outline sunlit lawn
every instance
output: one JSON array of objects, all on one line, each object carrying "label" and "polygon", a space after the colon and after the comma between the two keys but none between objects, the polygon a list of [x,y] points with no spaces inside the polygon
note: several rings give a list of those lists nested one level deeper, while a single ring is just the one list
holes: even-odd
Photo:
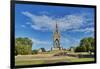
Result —
[{"label": "sunlit lawn", "polygon": [[[66,63],[75,62],[83,62],[90,61],[94,61],[94,58],[79,58],[66,56],[62,56],[52,57],[49,55],[46,56],[45,54],[45,57],[43,57],[40,55],[36,56],[38,55],[29,55],[31,56],[27,55],[25,56],[17,56],[17,58],[15,58],[15,64],[16,66],[21,65],[29,65],[42,64],[56,63],[59,62],[68,62]],[[41,59],[41,57],[42,57],[42,58]]]},{"label": "sunlit lawn", "polygon": [[70,59],[70,62],[83,62],[94,61],[94,58],[77,58],[73,59]]}]

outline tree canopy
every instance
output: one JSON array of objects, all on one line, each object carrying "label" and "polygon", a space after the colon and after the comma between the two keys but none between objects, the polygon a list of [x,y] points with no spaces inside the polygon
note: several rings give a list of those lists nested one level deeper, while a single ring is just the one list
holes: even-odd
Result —
[{"label": "tree canopy", "polygon": [[82,38],[84,39],[80,40],[80,43],[78,47],[76,47],[75,51],[78,52],[87,52],[92,51],[93,52],[95,47],[94,40],[94,38],[90,37],[86,37],[88,38]]},{"label": "tree canopy", "polygon": [[32,52],[32,45],[33,43],[31,39],[27,38],[23,38],[19,37],[20,38],[16,38],[15,41],[15,55],[19,55],[18,54],[22,55],[31,54]]}]

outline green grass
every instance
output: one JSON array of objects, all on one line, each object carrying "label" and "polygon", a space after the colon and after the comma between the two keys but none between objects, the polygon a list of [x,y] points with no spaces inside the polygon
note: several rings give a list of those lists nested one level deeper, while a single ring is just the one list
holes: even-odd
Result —
[{"label": "green grass", "polygon": [[15,63],[16,66],[21,65],[30,65],[43,64],[47,64],[59,62],[65,61],[69,61],[65,59],[67,58],[56,59],[52,59],[48,58],[48,60],[41,60],[43,59],[39,60],[30,60],[32,59],[28,60],[16,60]]},{"label": "green grass", "polygon": [[[54,58],[56,57],[52,55],[60,52],[62,51],[49,51],[51,52],[46,52],[42,54],[30,55],[24,55],[16,56],[15,59],[15,64],[16,66],[23,65],[32,65],[43,64],[47,64],[59,62],[69,62],[67,63],[74,62],[84,62],[93,61],[96,59],[92,58],[81,58],[66,56],[57,56],[57,58]],[[69,52],[67,53],[76,55],[81,54],[90,54],[86,52],[77,53],[73,53]],[[68,51],[63,51],[66,52]],[[44,59],[45,58],[47,59]],[[60,59],[59,60],[59,58],[60,58]],[[39,59],[39,60],[38,61],[38,59]]]},{"label": "green grass", "polygon": [[61,59],[57,60],[59,59],[55,60],[34,60],[22,61],[15,61],[15,64],[16,66],[21,65],[30,65],[43,64],[47,64],[52,63],[65,61],[69,60],[68,63],[73,62],[81,62],[94,61],[94,58],[64,58],[62,59]]},{"label": "green grass", "polygon": [[83,62],[94,61],[96,59],[92,58],[77,58],[75,59],[70,59],[70,62]]},{"label": "green grass", "polygon": [[[51,59],[54,57],[49,58],[51,57],[48,57],[48,60],[43,59],[45,60],[42,59],[38,60],[33,60],[34,58],[33,59],[23,60],[21,59],[21,60],[16,60],[15,63],[16,66],[23,65],[32,65],[43,64],[47,64],[59,62],[69,62],[67,63],[74,62],[81,62],[94,61],[94,58],[81,58],[69,57],[65,57],[61,56],[63,57],[57,57],[61,59]],[[21,58],[19,57],[19,58],[19,59]],[[17,58],[17,59],[18,59],[18,58]]]},{"label": "green grass", "polygon": [[22,65],[32,65],[39,64],[43,64],[45,62],[41,60],[31,60],[29,61],[15,61],[15,65],[17,66]]},{"label": "green grass", "polygon": [[67,59],[61,59],[59,60],[35,60],[23,61],[15,61],[15,65],[17,66],[20,65],[30,65],[43,64],[48,64],[57,62],[61,62],[62,60],[65,61]]}]

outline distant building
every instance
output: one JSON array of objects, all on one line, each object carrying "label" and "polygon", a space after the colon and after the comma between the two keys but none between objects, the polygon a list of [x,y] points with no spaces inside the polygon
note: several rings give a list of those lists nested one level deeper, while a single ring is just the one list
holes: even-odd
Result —
[{"label": "distant building", "polygon": [[45,48],[40,48],[38,51],[38,53],[46,52]]},{"label": "distant building", "polygon": [[41,48],[38,50],[38,53],[44,52],[43,51]]}]

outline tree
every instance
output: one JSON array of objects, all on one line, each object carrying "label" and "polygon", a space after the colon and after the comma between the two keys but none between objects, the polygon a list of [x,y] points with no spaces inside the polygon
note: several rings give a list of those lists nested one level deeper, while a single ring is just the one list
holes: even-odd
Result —
[{"label": "tree", "polygon": [[32,50],[32,54],[37,54],[38,52],[38,50]]},{"label": "tree", "polygon": [[90,37],[86,38],[83,38],[80,42],[80,46],[85,46],[86,48],[86,49],[87,52],[91,51],[94,47],[94,38]]},{"label": "tree", "polygon": [[77,48],[76,46],[75,52],[93,52],[95,47],[93,46],[95,46],[94,43],[94,38],[90,37],[86,37],[88,38],[82,38],[84,39],[80,40],[80,44]]},{"label": "tree", "polygon": [[39,48],[43,51],[41,52],[46,52],[45,48]]},{"label": "tree", "polygon": [[75,52],[85,52],[86,51],[86,47],[84,46],[78,46],[77,48],[76,46]]},{"label": "tree", "polygon": [[32,52],[32,44],[33,44],[31,39],[27,38],[23,38],[19,37],[20,38],[16,38],[15,41],[15,54],[19,54],[22,55],[31,54]]},{"label": "tree", "polygon": [[18,56],[18,52],[16,48],[15,49],[15,53],[14,51],[16,57],[17,54]]},{"label": "tree", "polygon": [[80,52],[80,47],[78,45],[75,49],[75,52]]}]

